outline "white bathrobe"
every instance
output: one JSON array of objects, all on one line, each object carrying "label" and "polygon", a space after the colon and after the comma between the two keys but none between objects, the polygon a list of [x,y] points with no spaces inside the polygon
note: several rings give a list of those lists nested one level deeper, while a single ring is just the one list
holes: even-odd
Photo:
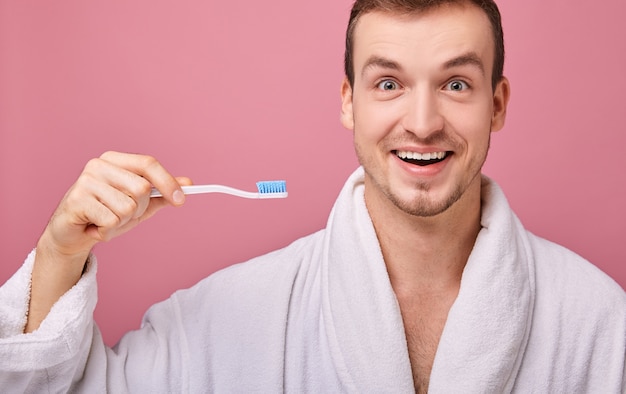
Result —
[{"label": "white bathrobe", "polygon": [[[150,308],[140,329],[129,333],[112,349],[106,347],[91,317],[96,301],[96,264],[94,260],[80,282],[59,300],[37,332],[22,335],[28,303],[30,275],[34,257],[32,252],[21,269],[0,290],[0,392],[171,393],[247,393],[251,392],[330,393],[407,393],[413,391],[412,375],[401,315],[363,197],[363,172],[360,168],[347,181],[323,230],[299,240],[285,248],[215,273],[189,289],[174,293],[171,298]],[[436,354],[430,380],[430,393],[622,393],[625,388],[626,296],[621,287],[589,263],[568,250],[526,232],[511,210],[496,183],[483,177],[482,229],[463,273],[459,294],[449,313]]]}]

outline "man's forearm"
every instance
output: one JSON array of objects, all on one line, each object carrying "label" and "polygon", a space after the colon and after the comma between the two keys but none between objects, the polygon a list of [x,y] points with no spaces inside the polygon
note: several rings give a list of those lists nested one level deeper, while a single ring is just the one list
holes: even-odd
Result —
[{"label": "man's forearm", "polygon": [[24,332],[28,333],[38,329],[40,325],[58,299],[75,285],[81,277],[84,268],[89,255],[89,252],[71,256],[61,254],[49,247],[45,242],[45,234],[37,245],[35,260],[32,273],[31,286],[31,291],[28,316]]}]

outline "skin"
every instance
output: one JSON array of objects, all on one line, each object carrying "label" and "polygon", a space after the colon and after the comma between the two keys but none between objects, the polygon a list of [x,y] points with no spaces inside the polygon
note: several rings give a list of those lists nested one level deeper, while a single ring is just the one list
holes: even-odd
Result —
[{"label": "skin", "polygon": [[[403,317],[417,392],[426,392],[436,349],[449,309],[457,296],[462,273],[480,228],[481,199],[481,170],[487,155],[491,133],[503,128],[510,91],[508,80],[504,77],[494,88],[491,81],[494,47],[489,21],[479,8],[469,5],[451,5],[437,8],[424,13],[407,15],[373,12],[363,15],[357,24],[354,37],[354,86],[344,79],[341,88],[342,108],[341,119],[344,126],[353,131],[356,154],[365,171],[365,201],[379,239],[393,288],[398,299]],[[424,167],[404,162],[396,154],[397,150],[423,153],[446,152],[445,160]]]}]

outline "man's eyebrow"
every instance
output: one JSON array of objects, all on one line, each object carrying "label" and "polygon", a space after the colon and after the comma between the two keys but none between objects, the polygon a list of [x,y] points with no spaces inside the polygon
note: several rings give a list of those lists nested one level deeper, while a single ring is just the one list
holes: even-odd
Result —
[{"label": "man's eyebrow", "polygon": [[[449,69],[469,65],[478,68],[484,76],[485,71],[485,67],[480,57],[474,52],[468,52],[468,53],[455,57],[447,61],[443,64],[442,69]],[[376,55],[373,55],[366,61],[362,70],[362,76],[366,73],[369,68],[379,68],[402,71],[401,65],[395,61],[387,58]]]},{"label": "man's eyebrow", "polygon": [[400,64],[394,61],[377,55],[373,55],[366,61],[363,67],[362,71],[362,75],[364,75],[368,69],[373,68],[378,68],[389,69],[399,71],[403,69]]},{"label": "man's eyebrow", "polygon": [[442,68],[447,69],[469,65],[477,67],[484,76],[485,70],[484,65],[479,56],[474,52],[470,52],[454,58],[445,62]]}]

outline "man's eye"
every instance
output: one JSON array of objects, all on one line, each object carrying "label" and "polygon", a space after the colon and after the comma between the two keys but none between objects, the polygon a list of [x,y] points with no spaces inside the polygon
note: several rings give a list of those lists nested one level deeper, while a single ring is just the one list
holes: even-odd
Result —
[{"label": "man's eye", "polygon": [[461,91],[465,90],[469,88],[468,84],[463,81],[457,80],[455,80],[450,82],[446,85],[446,89],[452,91]]},{"label": "man's eye", "polygon": [[384,80],[379,83],[378,86],[379,89],[385,91],[390,91],[398,89],[398,85],[395,81],[391,80]]}]

